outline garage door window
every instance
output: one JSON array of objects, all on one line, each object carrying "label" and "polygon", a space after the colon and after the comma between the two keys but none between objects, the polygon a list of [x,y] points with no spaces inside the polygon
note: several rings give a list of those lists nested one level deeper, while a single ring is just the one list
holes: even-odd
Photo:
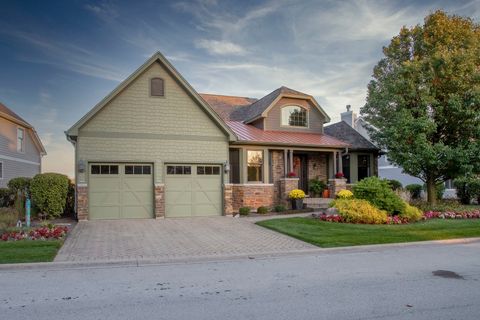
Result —
[{"label": "garage door window", "polygon": [[220,173],[220,168],[217,166],[197,166],[197,175],[219,175]]},{"label": "garage door window", "polygon": [[91,168],[91,174],[92,174],[99,175],[97,174],[106,175],[116,175],[119,173],[119,169],[118,165],[92,165]]},{"label": "garage door window", "polygon": [[178,175],[191,175],[191,166],[167,166],[167,174]]},{"label": "garage door window", "polygon": [[151,166],[147,165],[126,165],[125,168],[125,174],[129,175],[133,174],[138,175],[150,175],[151,173]]}]

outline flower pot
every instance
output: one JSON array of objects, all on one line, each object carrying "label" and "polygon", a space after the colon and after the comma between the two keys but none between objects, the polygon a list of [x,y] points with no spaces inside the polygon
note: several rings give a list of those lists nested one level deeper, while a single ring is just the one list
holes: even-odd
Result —
[{"label": "flower pot", "polygon": [[322,195],[323,198],[330,198],[330,193],[329,189],[324,189]]},{"label": "flower pot", "polygon": [[303,199],[291,199],[292,209],[295,210],[303,209]]}]

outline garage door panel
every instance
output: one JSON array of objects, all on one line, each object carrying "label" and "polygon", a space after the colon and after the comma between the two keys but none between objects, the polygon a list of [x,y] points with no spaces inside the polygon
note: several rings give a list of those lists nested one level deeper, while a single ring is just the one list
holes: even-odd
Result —
[{"label": "garage door panel", "polygon": [[[91,219],[108,219],[131,218],[152,218],[154,210],[153,201],[153,183],[151,165],[145,164],[92,164],[90,168],[89,183],[89,213]],[[131,169],[127,175],[126,165]],[[93,170],[94,167],[101,167],[101,170]]]},{"label": "garage door panel", "polygon": [[180,165],[168,165],[165,178],[166,206],[166,217],[173,217],[208,216],[221,215],[223,211],[222,206],[222,192],[221,183],[220,166],[206,165],[192,165],[183,165],[191,168],[188,174],[184,174],[185,171],[178,173],[173,167],[177,168]]}]

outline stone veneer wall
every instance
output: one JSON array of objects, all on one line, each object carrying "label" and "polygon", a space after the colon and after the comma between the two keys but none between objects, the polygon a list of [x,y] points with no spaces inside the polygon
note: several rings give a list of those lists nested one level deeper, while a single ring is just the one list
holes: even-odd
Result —
[{"label": "stone veneer wall", "polygon": [[274,186],[274,196],[275,202],[280,203],[281,201],[280,179],[284,178],[284,168],[285,167],[284,162],[284,152],[282,151],[272,150],[271,152],[270,150],[272,157],[271,156],[272,164],[271,162],[272,170],[272,179]]},{"label": "stone veneer wall", "polygon": [[159,185],[155,185],[155,216],[156,218],[160,218],[165,216],[165,188],[163,184],[157,184]]},{"label": "stone veneer wall", "polygon": [[331,198],[335,198],[335,196],[340,190],[344,190],[347,189],[347,179],[342,178],[340,179],[329,179],[330,191],[330,196]]},{"label": "stone veneer wall", "polygon": [[290,202],[289,201],[288,196],[291,190],[298,189],[299,178],[283,178],[281,179],[280,180],[280,196],[279,203],[281,203],[288,206]]},{"label": "stone veneer wall", "polygon": [[[261,185],[257,184],[247,185],[249,184],[231,184],[231,196],[232,200],[231,202],[232,212],[238,212],[239,208],[244,207],[249,207],[254,210],[261,206],[271,207],[275,204],[274,195],[274,185],[270,184]],[[228,201],[227,199],[228,193],[225,193],[225,204],[227,205]]]},{"label": "stone veneer wall", "polygon": [[88,210],[89,206],[88,201],[88,186],[86,185],[77,185],[76,189],[77,199],[77,219],[82,221],[83,220],[88,220]]},{"label": "stone veneer wall", "polygon": [[226,216],[230,216],[233,215],[234,212],[233,207],[233,185],[231,184],[225,184],[224,187],[224,213]]},{"label": "stone veneer wall", "polygon": [[327,182],[328,179],[327,174],[327,155],[325,154],[310,154],[308,157],[308,179],[318,179]]}]

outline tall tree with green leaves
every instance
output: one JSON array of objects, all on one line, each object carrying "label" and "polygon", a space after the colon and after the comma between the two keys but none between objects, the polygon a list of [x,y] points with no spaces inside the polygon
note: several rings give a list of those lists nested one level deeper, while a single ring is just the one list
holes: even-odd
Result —
[{"label": "tall tree with green leaves", "polygon": [[383,48],[384,57],[374,68],[373,79],[368,86],[367,102],[360,112],[369,124],[368,129],[372,139],[381,147],[387,150],[389,160],[403,168],[404,172],[422,179],[427,185],[428,202],[436,203],[435,188],[436,184],[480,169],[480,25],[469,18],[451,15],[441,11],[437,11],[424,18],[424,24],[409,28],[403,27],[398,35],[393,38],[388,46]]}]

